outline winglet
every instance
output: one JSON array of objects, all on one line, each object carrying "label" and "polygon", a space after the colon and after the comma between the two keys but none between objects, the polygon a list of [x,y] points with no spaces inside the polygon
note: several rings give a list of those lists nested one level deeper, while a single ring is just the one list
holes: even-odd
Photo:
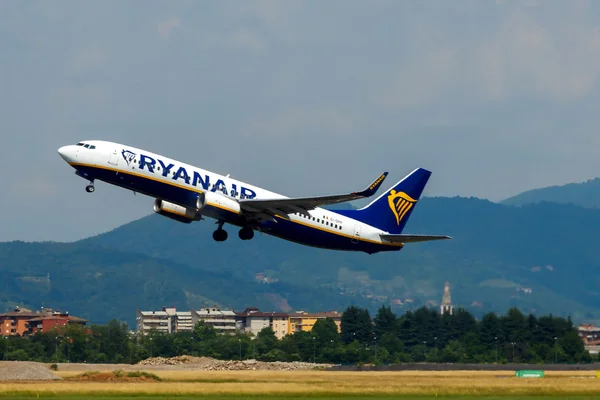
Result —
[{"label": "winglet", "polygon": [[364,197],[369,197],[375,194],[387,176],[389,172],[385,172],[375,180],[366,188],[362,191],[358,192],[357,194]]}]

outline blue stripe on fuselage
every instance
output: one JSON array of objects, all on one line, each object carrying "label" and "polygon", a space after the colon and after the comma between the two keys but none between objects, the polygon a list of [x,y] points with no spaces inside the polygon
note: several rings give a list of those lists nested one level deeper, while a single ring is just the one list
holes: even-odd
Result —
[{"label": "blue stripe on fuselage", "polygon": [[[372,254],[382,251],[395,251],[400,250],[402,246],[392,246],[364,241],[359,239],[354,242],[351,238],[278,217],[277,222],[269,221],[260,224],[259,229],[264,232],[277,237],[294,242],[314,247],[350,251],[360,251]],[[90,166],[77,165],[73,167],[87,175],[86,179],[96,179],[152,197],[159,198],[174,203],[190,207],[195,207],[198,192],[163,182],[146,178],[121,171]],[[202,211],[203,215],[235,225],[244,226],[245,221],[243,217],[231,211],[207,205]]]}]

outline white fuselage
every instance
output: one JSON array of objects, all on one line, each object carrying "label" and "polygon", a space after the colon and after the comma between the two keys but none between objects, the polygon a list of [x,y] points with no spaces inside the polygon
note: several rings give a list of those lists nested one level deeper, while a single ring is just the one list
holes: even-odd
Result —
[{"label": "white fuselage", "polygon": [[[201,214],[232,225],[244,226],[244,217],[236,205],[239,200],[248,199],[286,199],[287,197],[241,181],[196,167],[161,155],[132,147],[110,142],[91,140],[79,144],[61,147],[58,152],[64,160],[77,170],[79,175],[91,181],[100,180],[184,207],[191,207],[185,194],[211,193]],[[278,216],[277,222],[264,223],[252,228],[283,238],[312,246],[344,250],[361,250],[361,244],[373,246],[382,246],[387,250],[396,250],[402,246],[383,243],[378,235],[384,232],[367,224],[322,208],[316,208],[309,211]],[[320,239],[312,238],[316,232]]]}]

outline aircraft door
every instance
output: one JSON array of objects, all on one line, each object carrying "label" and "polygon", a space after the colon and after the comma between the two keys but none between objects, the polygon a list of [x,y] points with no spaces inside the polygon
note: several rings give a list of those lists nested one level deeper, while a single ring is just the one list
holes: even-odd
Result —
[{"label": "aircraft door", "polygon": [[110,153],[108,163],[112,165],[118,165],[119,156],[118,151],[119,150],[115,149]]},{"label": "aircraft door", "polygon": [[354,227],[354,234],[351,240],[352,240],[352,243],[358,243],[361,233],[361,228],[359,224],[355,224]]}]

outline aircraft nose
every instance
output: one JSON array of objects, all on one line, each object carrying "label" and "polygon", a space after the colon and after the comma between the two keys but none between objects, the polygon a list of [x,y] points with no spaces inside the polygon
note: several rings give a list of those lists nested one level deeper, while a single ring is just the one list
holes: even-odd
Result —
[{"label": "aircraft nose", "polygon": [[69,161],[70,156],[69,158],[70,150],[71,146],[63,146],[58,149],[58,153],[65,161]]}]

